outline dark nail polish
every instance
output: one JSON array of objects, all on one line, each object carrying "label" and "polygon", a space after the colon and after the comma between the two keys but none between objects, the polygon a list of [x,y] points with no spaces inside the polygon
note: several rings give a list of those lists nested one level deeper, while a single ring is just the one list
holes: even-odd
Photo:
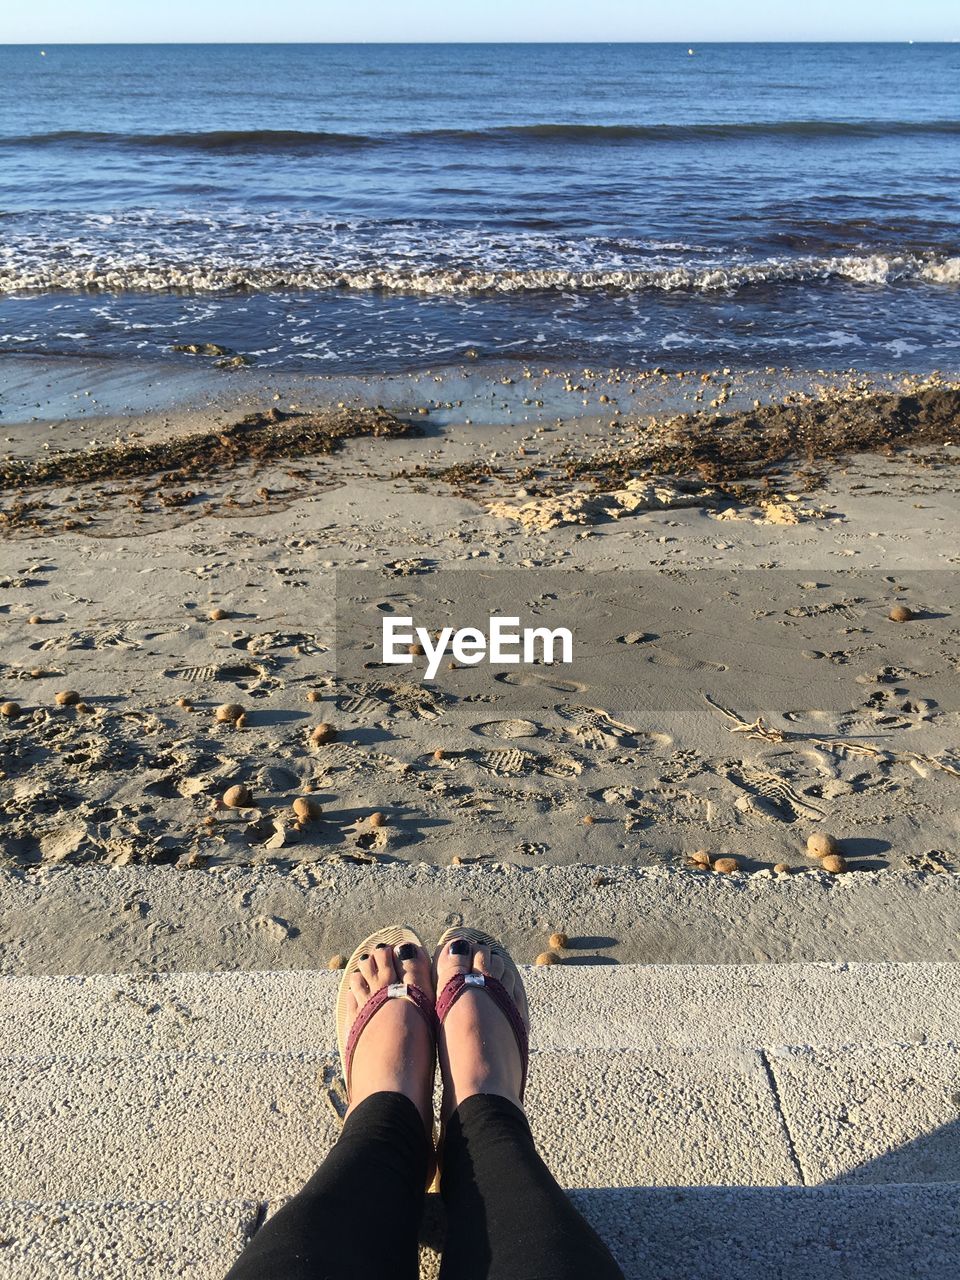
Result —
[{"label": "dark nail polish", "polygon": [[388,949],[388,944],[384,942],[378,942],[375,949],[380,950]]},{"label": "dark nail polish", "polygon": [[417,956],[418,949],[416,945],[410,942],[406,942],[397,948],[397,957],[402,961],[408,961],[413,959]]},{"label": "dark nail polish", "polygon": [[470,951],[470,943],[465,939],[456,939],[450,943],[449,950],[450,954],[459,956],[468,955]]},{"label": "dark nail polish", "polygon": [[359,960],[364,961],[370,958],[368,953],[364,953],[359,956]]}]

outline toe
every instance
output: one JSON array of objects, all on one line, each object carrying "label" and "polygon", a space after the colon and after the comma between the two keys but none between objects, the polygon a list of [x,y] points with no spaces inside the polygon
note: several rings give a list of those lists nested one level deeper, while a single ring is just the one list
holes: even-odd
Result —
[{"label": "toe", "polygon": [[483,945],[479,945],[475,948],[473,964],[473,970],[478,973],[484,974],[490,976],[494,976],[491,968],[491,954],[489,946]]},{"label": "toe", "polygon": [[350,976],[348,985],[358,1007],[364,1003],[369,998],[370,992],[370,988],[364,976],[359,972],[355,972]]},{"label": "toe", "polygon": [[455,938],[443,947],[437,961],[437,983],[438,991],[442,989],[451,978],[458,974],[469,973],[473,967],[473,947],[467,939]]},{"label": "toe", "polygon": [[489,950],[489,955],[488,966],[485,972],[504,983],[509,989],[512,984],[506,983],[506,967],[502,954],[497,948],[491,947]]},{"label": "toe", "polygon": [[379,944],[363,954],[358,958],[358,968],[371,990],[375,990],[394,981],[395,975],[393,964],[392,949],[385,944]]},{"label": "toe", "polygon": [[378,941],[372,953],[372,958],[377,972],[378,982],[383,985],[395,982],[399,975],[398,969],[394,961],[394,952],[390,944]]},{"label": "toe", "polygon": [[433,990],[430,962],[424,949],[416,944],[408,941],[401,944],[394,949],[394,966],[401,981],[415,985],[425,992],[428,996],[432,996]]}]

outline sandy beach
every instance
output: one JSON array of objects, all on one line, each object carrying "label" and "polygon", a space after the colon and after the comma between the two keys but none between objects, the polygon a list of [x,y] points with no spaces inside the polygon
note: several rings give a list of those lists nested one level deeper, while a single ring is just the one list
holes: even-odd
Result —
[{"label": "sandy beach", "polygon": [[[946,380],[755,374],[456,368],[385,380],[167,383],[171,407],[128,415],[117,372],[55,366],[24,368],[21,396],[40,398],[38,420],[17,423],[5,407],[3,478],[3,845],[7,869],[18,875],[72,866],[167,868],[167,873],[254,867],[282,879],[309,864],[403,866],[652,867],[704,880],[707,859],[735,858],[735,876],[825,874],[805,843],[814,830],[836,834],[849,875],[958,870],[960,631],[957,627],[958,451],[953,441],[960,391]],[[421,666],[386,667],[371,658],[384,610],[452,617],[468,605],[573,621],[577,652],[571,665],[444,667],[428,682]],[[243,809],[223,805],[232,787],[247,789]],[[908,606],[909,622],[888,618],[894,605]]]}]

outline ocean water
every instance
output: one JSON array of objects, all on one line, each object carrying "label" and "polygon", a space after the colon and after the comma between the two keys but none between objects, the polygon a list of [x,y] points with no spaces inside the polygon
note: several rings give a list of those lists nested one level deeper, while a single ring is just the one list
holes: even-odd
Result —
[{"label": "ocean water", "polygon": [[716,365],[960,369],[960,45],[703,45],[547,45],[79,46],[0,47],[0,351],[177,359],[172,344],[210,340],[253,355],[260,366],[335,371],[409,368],[456,360],[469,348],[483,358],[695,368]]}]

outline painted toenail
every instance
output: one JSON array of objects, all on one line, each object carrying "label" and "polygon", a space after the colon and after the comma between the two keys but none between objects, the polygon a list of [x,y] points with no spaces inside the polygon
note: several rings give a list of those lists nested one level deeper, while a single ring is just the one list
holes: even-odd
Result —
[{"label": "painted toenail", "polygon": [[376,944],[376,949],[387,949],[389,945],[384,942],[380,942]]},{"label": "painted toenail", "polygon": [[402,961],[409,961],[416,957],[418,949],[414,943],[407,942],[397,948],[397,957]]},{"label": "painted toenail", "polygon": [[358,958],[362,961],[369,959],[369,954],[367,953],[362,953]]},{"label": "painted toenail", "polygon": [[450,943],[449,951],[451,955],[467,955],[470,951],[470,945],[468,941],[464,939],[457,939]]}]

